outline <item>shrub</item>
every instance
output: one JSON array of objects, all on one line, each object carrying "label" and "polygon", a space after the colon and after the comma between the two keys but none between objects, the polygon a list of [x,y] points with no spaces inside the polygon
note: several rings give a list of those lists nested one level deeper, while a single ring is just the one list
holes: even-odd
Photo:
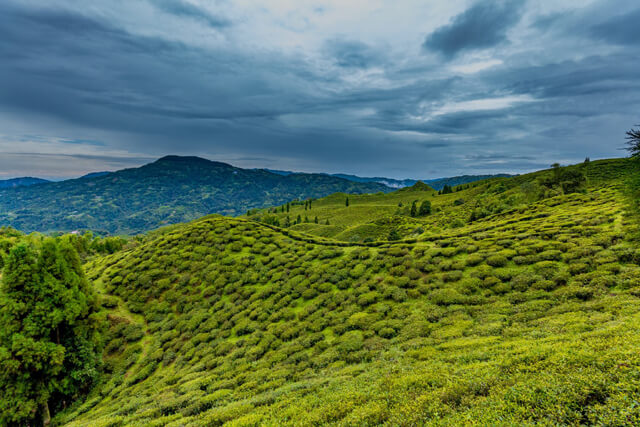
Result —
[{"label": "shrub", "polygon": [[488,257],[486,261],[488,265],[492,266],[493,267],[504,267],[507,263],[508,261],[506,257],[499,255],[494,255],[489,257]]}]

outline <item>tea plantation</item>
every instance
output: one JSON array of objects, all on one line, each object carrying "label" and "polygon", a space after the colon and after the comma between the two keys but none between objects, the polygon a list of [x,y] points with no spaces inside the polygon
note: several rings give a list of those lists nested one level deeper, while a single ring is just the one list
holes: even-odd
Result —
[{"label": "tea plantation", "polygon": [[[85,271],[101,300],[103,359],[99,377],[89,393],[55,413],[51,424],[76,426],[327,425],[640,425],[640,249],[638,245],[637,198],[638,165],[621,159],[596,162],[505,179],[493,179],[442,195],[422,185],[384,195],[336,195],[310,202],[290,203],[288,215],[319,216],[319,221],[274,225],[274,218],[286,220],[286,206],[253,212],[249,219],[208,216],[190,223],[162,228],[137,239],[95,239],[90,235],[68,237],[85,261]],[[38,246],[42,237],[0,228],[0,256],[22,241]],[[431,202],[431,213],[411,211],[414,200]]]},{"label": "tea plantation", "polygon": [[[406,241],[360,243],[331,240],[285,228],[244,219],[213,216],[155,232],[137,244],[110,255],[93,255],[84,267],[99,293],[109,322],[102,379],[85,398],[55,416],[53,423],[75,426],[326,425],[638,425],[640,421],[640,255],[636,214],[631,209],[627,182],[635,167],[625,159],[589,164],[585,186],[578,192],[552,190],[527,203],[527,186],[552,172],[488,182],[451,194],[434,196],[432,190],[422,191],[441,210],[423,218],[404,217],[404,222],[425,228]],[[405,196],[400,192],[387,196],[350,196],[351,206],[377,215]],[[311,211],[323,209],[328,216],[335,196],[313,202]],[[352,219],[337,211],[328,218],[346,228]],[[487,209],[487,215],[469,220],[474,209]]]}]

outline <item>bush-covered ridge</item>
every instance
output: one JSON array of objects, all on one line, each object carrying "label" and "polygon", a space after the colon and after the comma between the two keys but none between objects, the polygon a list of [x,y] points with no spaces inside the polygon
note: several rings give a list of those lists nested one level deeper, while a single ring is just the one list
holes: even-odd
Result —
[{"label": "bush-covered ridge", "polygon": [[[295,231],[351,242],[370,242],[378,240],[419,239],[432,234],[439,235],[459,228],[464,234],[467,227],[494,215],[512,215],[520,209],[528,209],[532,203],[553,203],[554,198],[575,193],[591,195],[591,191],[607,187],[623,188],[634,164],[626,159],[612,159],[542,171],[510,178],[496,178],[456,187],[449,194],[439,194],[427,187],[407,188],[385,194],[373,194],[357,195],[336,194],[309,202],[294,202],[266,209],[249,211],[247,217],[254,220],[282,226]],[[418,207],[426,201],[430,202],[432,209],[428,215],[410,215],[414,201]],[[349,198],[349,207],[344,203]]]},{"label": "bush-covered ridge", "polygon": [[107,348],[110,374],[88,399],[60,415],[56,422],[74,425],[257,425],[321,425],[414,425],[418,424],[459,425],[583,424],[632,425],[640,423],[640,366],[638,322],[640,318],[640,252],[635,238],[637,227],[623,198],[617,167],[599,177],[591,173],[589,192],[557,195],[454,228],[446,228],[403,243],[372,242],[365,244],[331,241],[249,221],[213,216],[160,232],[140,246],[89,262],[88,275],[104,293],[104,303],[113,313],[112,342]]},{"label": "bush-covered ridge", "polygon": [[168,156],[142,167],[123,170],[99,176],[0,190],[0,224],[9,225],[26,232],[36,231],[45,232],[57,231],[90,230],[104,234],[137,234],[168,224],[188,221],[213,213],[232,215],[243,213],[248,209],[283,203],[296,198],[322,197],[339,191],[357,193],[388,191],[389,187],[374,183],[357,183],[326,175],[316,174],[296,174],[281,176],[261,170],[248,170],[195,157]]}]

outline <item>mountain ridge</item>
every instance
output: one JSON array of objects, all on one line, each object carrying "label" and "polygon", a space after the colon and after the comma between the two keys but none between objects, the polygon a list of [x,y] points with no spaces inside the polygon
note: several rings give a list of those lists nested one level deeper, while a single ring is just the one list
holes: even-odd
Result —
[{"label": "mountain ridge", "polygon": [[124,169],[106,174],[47,183],[33,187],[20,187],[0,190],[0,224],[12,226],[23,231],[70,231],[88,229],[104,234],[122,233],[133,234],[146,231],[168,224],[188,221],[212,213],[240,215],[249,209],[284,203],[291,200],[322,197],[337,192],[370,193],[391,191],[387,186],[375,183],[356,183],[336,177],[318,174],[296,174],[282,176],[265,171],[244,169],[198,157],[166,156],[140,167]]},{"label": "mountain ridge", "polygon": [[0,180],[0,189],[7,188],[11,188],[34,185],[52,182],[48,180],[40,178],[34,177],[20,177],[14,178],[4,180]]}]

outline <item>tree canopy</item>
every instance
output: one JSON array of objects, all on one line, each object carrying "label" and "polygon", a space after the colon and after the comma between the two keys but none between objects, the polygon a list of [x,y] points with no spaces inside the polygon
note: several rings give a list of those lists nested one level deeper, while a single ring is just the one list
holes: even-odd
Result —
[{"label": "tree canopy", "polygon": [[78,254],[68,239],[46,238],[38,249],[24,243],[19,244],[12,248],[6,259],[0,292],[0,393],[3,397],[0,401],[0,424],[13,425],[24,425],[39,421],[47,424],[50,418],[50,412],[63,408],[78,395],[84,392],[97,376],[100,359],[98,301],[84,274]]},{"label": "tree canopy", "polygon": [[626,132],[627,138],[626,136],[627,144],[627,150],[629,151],[632,158],[640,158],[640,129],[633,129]]}]

